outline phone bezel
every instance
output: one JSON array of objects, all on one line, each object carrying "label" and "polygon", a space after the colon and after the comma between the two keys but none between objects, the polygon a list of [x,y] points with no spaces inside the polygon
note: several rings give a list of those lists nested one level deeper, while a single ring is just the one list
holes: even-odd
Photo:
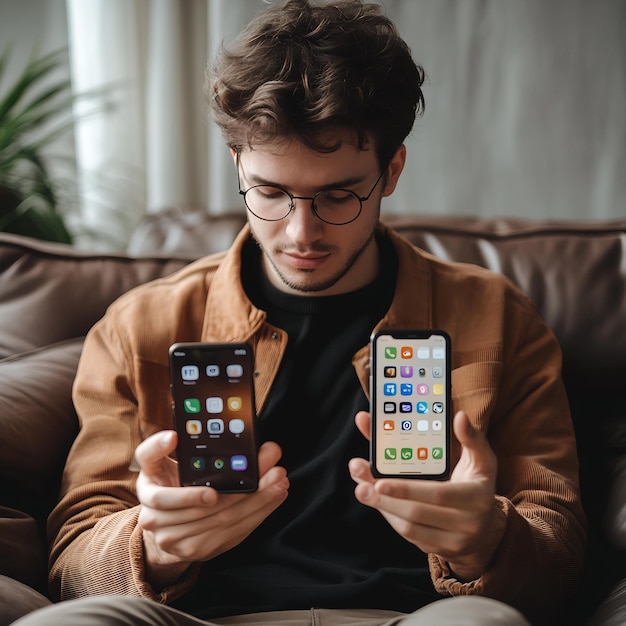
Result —
[{"label": "phone bezel", "polygon": [[[426,480],[448,480],[450,475],[450,443],[452,424],[451,387],[451,337],[445,330],[434,328],[432,329],[383,329],[373,332],[370,338],[370,414],[371,418],[370,437],[370,465],[372,473],[376,478],[398,478]],[[376,346],[378,339],[382,336],[389,336],[399,340],[408,339],[422,340],[432,337],[432,335],[442,336],[445,341],[446,356],[445,361],[445,388],[444,392],[445,402],[445,467],[443,472],[439,474],[409,473],[393,474],[382,473],[378,470],[375,456],[377,435],[376,424],[377,419],[376,410],[376,369],[377,359]]]}]

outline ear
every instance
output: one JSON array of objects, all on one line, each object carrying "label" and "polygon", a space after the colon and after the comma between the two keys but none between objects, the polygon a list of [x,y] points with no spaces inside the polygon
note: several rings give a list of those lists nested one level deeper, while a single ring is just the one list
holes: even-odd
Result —
[{"label": "ear", "polygon": [[231,155],[236,166],[237,160],[237,151],[233,148],[229,148]]},{"label": "ear", "polygon": [[389,163],[387,170],[387,178],[383,192],[383,197],[387,197],[393,193],[396,187],[399,178],[404,168],[406,160],[406,146],[402,143],[396,151]]}]

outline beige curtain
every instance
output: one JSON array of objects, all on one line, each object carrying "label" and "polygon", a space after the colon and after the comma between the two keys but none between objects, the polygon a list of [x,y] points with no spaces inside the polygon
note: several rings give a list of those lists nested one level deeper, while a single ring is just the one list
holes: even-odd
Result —
[{"label": "beige curtain", "polygon": [[[574,219],[624,218],[626,207],[626,2],[619,0],[380,0],[427,71],[426,112],[408,140],[408,166],[394,195],[384,205],[398,212]],[[200,207],[216,214],[241,205],[232,164],[218,131],[208,122],[202,92],[205,65],[222,40],[229,40],[266,5],[265,0],[66,0],[72,75],[77,92],[104,86],[111,108],[85,118],[77,127],[77,150],[83,207],[75,222],[79,246],[103,249],[123,249],[130,230],[144,214],[170,207]]]}]

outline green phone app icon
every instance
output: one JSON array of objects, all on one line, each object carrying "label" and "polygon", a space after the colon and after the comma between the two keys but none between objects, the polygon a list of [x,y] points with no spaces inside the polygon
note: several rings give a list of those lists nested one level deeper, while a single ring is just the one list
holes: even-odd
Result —
[{"label": "green phone app icon", "polygon": [[394,462],[397,458],[397,450],[394,448],[385,448],[384,452],[384,456],[385,460],[394,460]]},{"label": "green phone app icon", "polygon": [[384,354],[385,358],[390,359],[395,359],[397,356],[397,348],[388,346],[384,348]]},{"label": "green phone app icon", "polygon": [[193,398],[188,398],[184,400],[184,406],[185,412],[195,414],[200,412],[201,407],[199,399]]},{"label": "green phone app icon", "polygon": [[441,447],[433,447],[432,450],[431,454],[433,459],[442,459],[443,457],[443,448]]},{"label": "green phone app icon", "polygon": [[409,460],[411,459],[413,455],[412,448],[402,448],[401,451],[401,459],[404,460]]}]

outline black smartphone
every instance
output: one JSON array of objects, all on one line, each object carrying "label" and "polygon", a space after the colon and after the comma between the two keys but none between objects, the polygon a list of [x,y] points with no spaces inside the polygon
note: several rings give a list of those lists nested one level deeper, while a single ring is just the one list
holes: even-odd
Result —
[{"label": "black smartphone", "polygon": [[384,330],[372,334],[370,349],[370,403],[371,423],[370,454],[372,471],[375,477],[413,478],[445,480],[450,476],[449,447],[451,423],[450,336],[442,330]]},{"label": "black smartphone", "polygon": [[256,417],[253,380],[254,364],[252,348],[248,343],[199,343],[174,343],[169,350],[170,375],[174,423],[178,436],[177,458],[181,485],[195,485],[210,486],[221,492],[254,492],[258,486],[257,442],[255,432]]}]

